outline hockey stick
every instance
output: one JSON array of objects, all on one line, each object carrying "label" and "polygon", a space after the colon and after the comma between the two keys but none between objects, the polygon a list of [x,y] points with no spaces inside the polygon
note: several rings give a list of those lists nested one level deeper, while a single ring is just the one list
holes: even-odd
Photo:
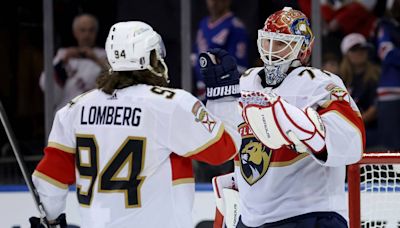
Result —
[{"label": "hockey stick", "polygon": [[35,204],[40,214],[40,219],[44,220],[44,224],[48,224],[44,207],[40,200],[39,195],[29,175],[27,170],[26,165],[23,159],[17,142],[14,133],[11,128],[4,108],[1,101],[0,102],[0,118],[3,126],[5,130],[10,143],[22,173],[25,181],[33,198]]}]

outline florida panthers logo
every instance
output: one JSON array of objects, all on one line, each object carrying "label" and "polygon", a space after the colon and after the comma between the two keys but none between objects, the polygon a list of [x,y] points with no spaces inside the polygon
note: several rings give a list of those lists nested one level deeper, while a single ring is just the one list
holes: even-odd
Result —
[{"label": "florida panthers logo", "polygon": [[241,172],[243,177],[249,185],[253,185],[255,183],[264,176],[268,169],[270,162],[271,150],[258,141],[257,139],[253,138],[248,138],[243,140],[243,143],[240,152],[240,160]]}]

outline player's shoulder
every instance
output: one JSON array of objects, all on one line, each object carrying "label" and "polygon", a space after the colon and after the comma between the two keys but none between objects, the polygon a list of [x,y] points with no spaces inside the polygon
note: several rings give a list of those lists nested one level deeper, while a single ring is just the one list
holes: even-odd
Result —
[{"label": "player's shoulder", "polygon": [[164,101],[175,103],[184,98],[187,97],[193,96],[193,95],[186,91],[182,89],[166,87],[159,86],[145,85],[144,87],[147,93],[147,94],[144,95],[154,98],[152,99],[158,99]]},{"label": "player's shoulder", "polygon": [[92,90],[88,91],[77,96],[70,101],[60,109],[56,112],[56,117],[61,120],[64,121],[71,122],[78,114],[79,116],[80,109],[88,100],[92,100],[92,99],[96,100],[96,96],[97,98],[99,92],[96,88]]},{"label": "player's shoulder", "polygon": [[144,85],[140,88],[142,89],[140,96],[144,99],[149,101],[147,106],[151,106],[159,110],[161,106],[165,109],[164,111],[170,110],[174,110],[177,106],[182,107],[192,107],[194,103],[198,101],[192,94],[182,89],[173,88],[157,86]]},{"label": "player's shoulder", "polygon": [[243,73],[240,78],[240,89],[249,91],[262,89],[263,88],[262,83],[263,67],[252,67],[254,68],[250,68],[243,72]]},{"label": "player's shoulder", "polygon": [[301,86],[309,88],[315,87],[322,87],[334,83],[332,84],[337,84],[337,85],[342,87],[343,83],[340,77],[330,72],[320,69],[312,67],[299,67],[291,71],[284,82],[288,82],[289,80],[292,84],[296,84],[297,86]]},{"label": "player's shoulder", "polygon": [[100,91],[97,89],[92,89],[75,97],[68,102],[60,111],[62,110],[66,110],[63,112],[73,112],[79,106],[83,104],[88,100],[92,100],[92,99],[96,100],[99,95],[100,97]]},{"label": "player's shoulder", "polygon": [[[339,96],[343,97],[348,95],[347,90],[343,82],[340,77],[332,73],[317,68],[309,67],[298,67],[290,73],[281,85],[282,89],[291,90],[295,93],[299,95],[306,96],[313,100],[318,99],[326,99],[326,97]],[[348,97],[345,98],[348,100]]]},{"label": "player's shoulder", "polygon": [[264,68],[262,67],[253,67],[248,69],[242,73],[241,78],[245,78],[252,77],[260,73]]}]

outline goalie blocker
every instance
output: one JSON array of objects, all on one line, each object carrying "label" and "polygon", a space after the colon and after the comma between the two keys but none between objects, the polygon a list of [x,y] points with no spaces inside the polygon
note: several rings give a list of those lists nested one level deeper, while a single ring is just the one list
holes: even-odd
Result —
[{"label": "goalie blocker", "polygon": [[291,147],[300,153],[311,152],[317,154],[325,150],[325,130],[324,125],[318,113],[313,109],[308,106],[304,111],[288,103],[283,99],[275,94],[270,92],[242,92],[239,103],[242,108],[242,115],[246,123],[249,125],[257,139],[267,146],[272,149],[278,149],[285,145]]}]

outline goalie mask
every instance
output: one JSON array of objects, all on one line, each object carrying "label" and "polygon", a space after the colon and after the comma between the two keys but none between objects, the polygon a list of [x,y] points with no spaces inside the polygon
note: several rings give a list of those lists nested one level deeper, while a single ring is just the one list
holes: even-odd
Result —
[{"label": "goalie mask", "polygon": [[288,7],[286,7],[282,10],[278,11],[267,18],[263,29],[258,30],[258,34],[257,45],[260,56],[264,64],[266,79],[266,83],[271,86],[279,84],[286,76],[289,68],[307,64],[310,57],[314,38],[307,17],[301,12]]},{"label": "goalie mask", "polygon": [[[164,77],[167,82],[168,80],[168,69],[164,61],[164,57],[166,56],[166,52],[164,44],[160,35],[152,29],[152,27],[145,23],[138,21],[132,21],[130,22],[120,22],[113,25],[110,30],[106,42],[106,52],[109,63],[113,71],[129,71],[148,70],[157,76]],[[155,50],[157,60],[162,64],[163,71],[159,72],[151,65],[150,56],[152,50]]]}]

